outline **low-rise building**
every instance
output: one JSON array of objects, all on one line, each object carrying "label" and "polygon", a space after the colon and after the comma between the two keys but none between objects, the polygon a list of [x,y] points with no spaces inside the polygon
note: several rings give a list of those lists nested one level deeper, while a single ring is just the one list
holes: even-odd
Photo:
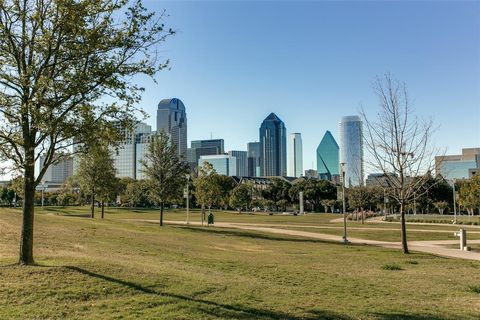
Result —
[{"label": "low-rise building", "polygon": [[223,154],[224,155],[210,155],[200,156],[200,159],[198,161],[198,166],[200,167],[206,162],[210,163],[218,174],[229,176],[235,176],[237,171],[236,167],[236,163],[237,159],[231,156]]},{"label": "low-rise building", "polygon": [[477,173],[480,166],[480,148],[462,148],[462,154],[458,155],[449,155],[439,156],[435,157],[435,171],[437,175],[441,175],[443,177],[447,180],[458,179],[463,179],[470,178]]}]

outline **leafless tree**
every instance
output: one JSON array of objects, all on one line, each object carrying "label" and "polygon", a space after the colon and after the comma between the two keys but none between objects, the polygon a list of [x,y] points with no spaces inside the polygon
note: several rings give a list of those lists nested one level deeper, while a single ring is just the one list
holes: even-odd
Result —
[{"label": "leafless tree", "polygon": [[437,152],[435,148],[431,147],[430,142],[434,129],[432,120],[423,120],[414,115],[414,111],[405,84],[400,82],[387,73],[383,76],[377,78],[374,84],[374,89],[379,99],[380,107],[376,120],[369,118],[363,108],[361,114],[365,125],[364,142],[370,158],[366,163],[371,169],[382,173],[390,186],[388,189],[389,197],[398,203],[400,209],[402,249],[404,253],[409,253],[408,249],[405,218],[405,208],[408,203],[425,191],[424,186],[428,179],[426,173],[434,168],[434,156]]}]

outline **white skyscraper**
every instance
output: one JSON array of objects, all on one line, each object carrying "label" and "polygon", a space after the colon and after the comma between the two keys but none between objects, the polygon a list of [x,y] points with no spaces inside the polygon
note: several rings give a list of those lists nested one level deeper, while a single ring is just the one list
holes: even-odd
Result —
[{"label": "white skyscraper", "polygon": [[142,170],[141,160],[147,151],[149,142],[154,133],[151,129],[151,126],[141,122],[135,124],[134,130],[124,130],[125,140],[116,148],[112,148],[112,156],[117,177],[129,177],[133,179],[142,179],[144,178]]},{"label": "white skyscraper", "polygon": [[303,159],[302,142],[301,133],[291,133],[288,137],[288,176],[295,177],[300,177],[303,172]]},{"label": "white skyscraper", "polygon": [[342,176],[342,170],[345,171],[345,185],[348,187],[362,185],[363,183],[363,129],[362,122],[359,116],[347,116],[342,118],[339,124],[340,138],[340,164],[344,163],[344,169],[340,165],[340,176]]},{"label": "white skyscraper", "polygon": [[[67,179],[69,177],[73,175],[73,157],[68,157],[57,162],[49,166],[44,175],[42,181],[48,182],[59,183],[64,183]],[[43,167],[45,160],[45,155],[41,155],[39,159],[39,167]]]}]

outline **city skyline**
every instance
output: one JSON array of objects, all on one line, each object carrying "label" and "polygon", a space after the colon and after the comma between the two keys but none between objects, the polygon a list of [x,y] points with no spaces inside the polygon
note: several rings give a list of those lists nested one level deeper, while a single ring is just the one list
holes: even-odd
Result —
[{"label": "city skyline", "polygon": [[[160,97],[179,97],[188,106],[189,140],[224,138],[226,150],[245,150],[247,142],[259,141],[256,133],[258,122],[272,111],[285,120],[289,133],[299,132],[303,135],[304,169],[315,167],[317,146],[326,130],[330,130],[335,139],[339,139],[337,124],[342,115],[358,114],[362,104],[372,116],[378,107],[378,102],[371,85],[376,76],[388,71],[400,80],[407,83],[418,117],[432,117],[439,129],[434,135],[439,147],[447,147],[447,153],[460,153],[462,148],[480,145],[480,94],[478,89],[480,85],[480,50],[477,39],[480,26],[477,3],[364,3],[360,4],[328,3],[218,3],[146,2],[147,7],[159,11],[164,8],[170,16],[166,21],[168,25],[179,31],[166,45],[162,55],[171,59],[170,70],[161,73],[156,77],[158,85],[140,78],[140,84],[146,88],[141,105],[152,117]],[[281,31],[276,22],[292,20],[292,12],[298,18],[294,28]],[[453,107],[461,111],[457,117],[450,117]],[[221,51],[210,50],[218,45],[229,49]],[[154,118],[148,118],[147,123],[154,125]],[[244,25],[245,18],[249,16],[250,24]],[[429,16],[428,23],[424,19],[425,14]],[[444,20],[453,21],[446,26]]]}]

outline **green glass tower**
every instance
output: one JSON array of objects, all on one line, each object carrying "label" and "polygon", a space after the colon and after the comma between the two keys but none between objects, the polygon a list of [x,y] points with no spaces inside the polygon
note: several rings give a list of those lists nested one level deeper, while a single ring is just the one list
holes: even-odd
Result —
[{"label": "green glass tower", "polygon": [[339,147],[337,143],[332,135],[330,131],[326,131],[316,151],[317,157],[317,170],[319,175],[322,179],[331,180],[333,175],[339,175]]}]

